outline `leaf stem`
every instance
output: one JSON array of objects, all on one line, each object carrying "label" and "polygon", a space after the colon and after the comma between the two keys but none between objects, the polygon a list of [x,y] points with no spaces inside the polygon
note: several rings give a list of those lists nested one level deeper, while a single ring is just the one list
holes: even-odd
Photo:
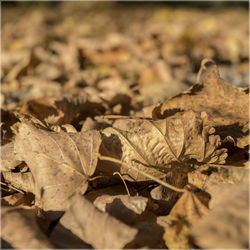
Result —
[{"label": "leaf stem", "polygon": [[119,176],[122,180],[126,189],[127,192],[129,196],[131,196],[129,190],[125,181],[122,175],[118,172],[114,172],[113,175],[117,175],[115,174],[119,175]]},{"label": "leaf stem", "polygon": [[135,167],[119,160],[111,157],[100,155],[102,154],[97,153],[98,158],[101,160],[105,160],[120,164],[122,164],[129,168],[131,168],[138,172],[140,174],[168,188],[174,191],[183,193],[183,192],[187,191],[185,189],[181,189],[171,185],[172,184],[169,184],[141,170],[139,170]]}]

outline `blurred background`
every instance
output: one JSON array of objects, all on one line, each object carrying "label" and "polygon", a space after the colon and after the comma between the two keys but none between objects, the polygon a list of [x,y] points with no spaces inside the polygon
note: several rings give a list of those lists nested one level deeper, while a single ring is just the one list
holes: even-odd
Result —
[{"label": "blurred background", "polygon": [[[2,2],[2,33],[1,102],[2,108],[13,109],[18,107],[33,99],[40,98],[60,97],[66,94],[75,95],[81,93],[86,93],[95,101],[100,100],[111,103],[111,107],[115,107],[113,113],[123,114],[122,110],[118,108],[116,104],[129,102],[133,106],[132,111],[144,107],[157,104],[185,90],[195,83],[197,73],[202,59],[206,57],[214,59],[218,63],[221,75],[226,81],[239,87],[247,87],[249,80],[249,15],[248,2],[109,2],[37,2]],[[127,110],[126,114],[134,113]]]}]

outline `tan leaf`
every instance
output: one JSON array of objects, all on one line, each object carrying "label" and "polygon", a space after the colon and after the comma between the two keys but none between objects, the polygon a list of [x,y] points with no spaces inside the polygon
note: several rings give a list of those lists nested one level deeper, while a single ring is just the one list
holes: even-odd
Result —
[{"label": "tan leaf", "polygon": [[29,209],[17,208],[3,207],[1,210],[2,214],[1,219],[2,219],[1,224],[2,225],[1,230],[1,237],[6,241],[13,247],[17,249],[39,249],[43,248],[50,249],[55,247],[51,244],[46,236],[39,227],[36,218],[34,210]]},{"label": "tan leaf", "polygon": [[164,236],[163,236],[167,247],[171,249],[180,248],[178,249],[185,248],[189,248],[193,246],[189,244],[188,235],[191,225],[197,222],[202,216],[208,212],[208,209],[193,193],[186,191],[177,202],[172,209],[170,213],[167,217],[169,224],[165,228],[165,232]]},{"label": "tan leaf", "polygon": [[206,111],[209,119],[208,124],[214,127],[216,126],[216,130],[224,137],[231,135],[236,141],[236,146],[243,147],[248,144],[248,140],[249,104],[249,97],[248,90],[235,87],[225,82],[220,76],[217,66],[213,64],[210,68],[206,70],[202,81],[192,86],[189,90],[178,95],[168,100],[153,110],[153,119],[160,119],[168,117],[180,111],[191,110],[198,112]]},{"label": "tan leaf", "polygon": [[5,144],[5,145],[1,147],[1,171],[9,171],[13,169],[22,162],[15,158],[16,157],[14,153],[14,146],[13,142],[9,142],[11,143]]},{"label": "tan leaf", "polygon": [[36,200],[39,206],[46,210],[64,210],[66,205],[64,202],[76,192],[84,193],[87,188],[87,180],[94,172],[96,167],[97,161],[96,153],[98,152],[101,141],[100,134],[96,131],[92,131],[77,133],[66,133],[62,131],[60,133],[52,132],[36,128],[35,126],[29,123],[21,123],[14,143],[15,150],[19,158],[26,162],[33,176],[35,185],[35,190],[33,191],[36,196]]},{"label": "tan leaf", "polygon": [[[101,150],[103,155],[109,155],[115,158],[119,158],[126,163],[134,166],[156,177],[164,177],[164,173],[168,173],[172,163],[185,163],[192,159],[196,160],[203,163],[224,163],[227,156],[226,149],[217,149],[221,144],[219,135],[212,135],[213,129],[206,125],[206,114],[200,115],[190,111],[188,112],[180,113],[166,119],[157,121],[144,120],[132,120],[134,124],[133,128],[129,131],[124,131],[110,127],[102,131],[105,136]],[[126,179],[133,180],[142,181],[147,179],[134,170],[122,165],[120,171]],[[109,166],[101,165],[100,163],[100,168],[104,171],[112,171],[112,166],[115,171],[115,166],[109,163]]]},{"label": "tan leaf", "polygon": [[228,184],[217,185],[212,192],[212,199],[209,205],[212,207],[212,211],[206,215],[198,222],[193,227],[191,233],[197,245],[202,248],[216,248],[225,249],[229,248],[238,249],[242,248],[247,249],[249,248],[249,185],[247,181],[246,183],[232,185]]},{"label": "tan leaf", "polygon": [[75,196],[71,206],[61,219],[60,222],[64,227],[71,230],[71,231],[85,242],[91,244],[95,248],[103,248],[101,249],[109,248],[113,248],[120,249],[133,240],[137,232],[137,230],[124,224],[108,214],[100,211],[89,201],[85,198],[79,195]]}]

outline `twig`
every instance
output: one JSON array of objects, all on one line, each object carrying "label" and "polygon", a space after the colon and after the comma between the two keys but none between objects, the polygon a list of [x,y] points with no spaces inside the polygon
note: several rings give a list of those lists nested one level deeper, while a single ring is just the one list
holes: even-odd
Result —
[{"label": "twig", "polygon": [[122,164],[129,168],[131,168],[136,171],[140,174],[150,179],[155,181],[156,182],[172,190],[178,192],[182,192],[182,193],[186,191],[185,189],[181,189],[171,185],[172,184],[169,184],[141,170],[139,170],[135,167],[126,163],[125,163],[120,160],[111,157],[105,156],[100,155],[102,154],[97,153],[98,158],[101,160],[105,160],[120,164]]},{"label": "twig", "polygon": [[25,193],[25,192],[15,187],[10,184],[7,184],[1,181],[1,185],[4,185],[11,189],[23,194]]}]

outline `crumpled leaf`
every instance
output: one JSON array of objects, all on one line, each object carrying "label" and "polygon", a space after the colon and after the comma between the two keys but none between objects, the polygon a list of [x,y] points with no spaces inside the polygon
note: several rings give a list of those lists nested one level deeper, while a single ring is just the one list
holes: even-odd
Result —
[{"label": "crumpled leaf", "polygon": [[[202,163],[224,163],[227,156],[226,149],[218,149],[221,143],[219,135],[213,135],[214,129],[208,126],[206,114],[202,113],[201,115],[197,114],[192,111],[180,113],[166,119],[157,121],[144,120],[132,120],[134,124],[134,128],[129,131],[124,131],[110,127],[105,129],[102,133],[105,135],[103,145],[101,148],[101,154],[120,159],[130,165],[136,166],[138,170],[142,170],[154,176],[162,178],[166,174],[173,163],[182,163],[194,159]],[[123,165],[119,166],[121,174],[124,174],[124,177],[130,180],[142,181],[147,179],[136,171]],[[101,165],[97,167],[105,171],[111,171],[112,166],[109,162],[109,166]],[[113,167],[117,172],[117,167]]]},{"label": "crumpled leaf", "polygon": [[180,94],[166,101],[154,109],[152,114],[154,119],[160,119],[168,117],[180,111],[192,110],[198,112],[206,112],[209,118],[208,125],[215,127],[218,132],[224,137],[231,135],[236,141],[236,145],[239,147],[243,147],[249,144],[248,140],[249,104],[249,93],[248,89],[238,88],[227,83],[220,77],[217,66],[213,64],[207,69],[203,62],[202,65],[206,69],[201,82],[194,85],[187,91]]},{"label": "crumpled leaf", "polygon": [[210,204],[212,211],[203,217],[198,223],[193,226],[191,233],[197,245],[201,248],[218,248],[225,249],[229,248],[238,249],[249,249],[249,186],[248,182],[244,182],[244,183],[232,185],[228,184],[223,184],[213,187],[212,198]]},{"label": "crumpled leaf", "polygon": [[86,191],[88,184],[87,180],[94,172],[96,167],[97,161],[96,153],[98,152],[101,141],[100,134],[96,131],[92,131],[77,133],[66,133],[62,131],[59,133],[46,131],[38,128],[27,122],[20,124],[14,143],[14,147],[19,159],[25,161],[29,168],[34,179],[35,189],[33,192],[36,196],[37,205],[41,207],[45,210],[64,210],[66,206],[66,201],[76,192],[84,193]]},{"label": "crumpled leaf", "polygon": [[171,249],[177,249],[190,248],[193,246],[189,244],[188,235],[191,225],[197,222],[202,216],[208,212],[208,209],[192,192],[186,191],[177,202],[172,209],[170,213],[166,218],[169,222],[169,225],[166,226],[165,229],[164,239],[167,247]]},{"label": "crumpled leaf", "polygon": [[17,249],[42,249],[40,248],[52,249],[55,247],[51,244],[46,236],[40,228],[37,222],[34,210],[30,209],[19,208],[7,207],[2,207],[1,211],[2,213],[1,220],[2,218],[1,225],[1,237],[6,241],[13,247]]},{"label": "crumpled leaf", "polygon": [[108,214],[100,211],[89,201],[85,198],[77,194],[73,199],[72,204],[68,210],[60,220],[61,225],[70,230],[85,242],[92,245],[95,248],[105,249],[107,248],[111,249],[112,248],[121,249],[127,244],[132,241],[137,233],[137,230],[131,227],[124,224]]}]

